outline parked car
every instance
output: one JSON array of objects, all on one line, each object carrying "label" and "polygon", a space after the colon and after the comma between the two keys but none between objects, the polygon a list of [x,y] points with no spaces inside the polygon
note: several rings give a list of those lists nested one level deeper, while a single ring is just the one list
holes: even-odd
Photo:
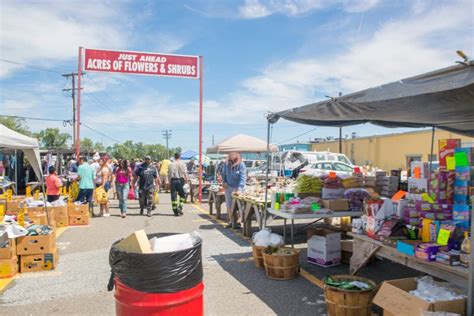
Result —
[{"label": "parked car", "polygon": [[320,162],[309,165],[303,168],[300,172],[308,175],[319,176],[325,174],[329,174],[329,172],[335,172],[339,176],[348,176],[353,174],[354,167],[346,163],[329,161],[323,161],[325,162]]},{"label": "parked car", "polygon": [[346,155],[338,153],[334,153],[327,151],[320,152],[300,151],[286,151],[281,153],[280,162],[279,168],[288,176],[292,174],[293,169],[300,167],[307,162],[310,166],[319,162],[338,162],[353,166],[352,162],[349,159]]}]

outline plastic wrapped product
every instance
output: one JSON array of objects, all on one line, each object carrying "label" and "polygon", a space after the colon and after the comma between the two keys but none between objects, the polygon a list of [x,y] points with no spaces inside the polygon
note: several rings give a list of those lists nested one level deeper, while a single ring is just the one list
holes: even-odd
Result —
[{"label": "plastic wrapped product", "polygon": [[[143,254],[123,252],[117,249],[116,245],[119,241],[115,242],[110,249],[109,258],[109,263],[111,267],[111,277],[108,286],[110,292],[113,288],[113,281],[115,276],[125,285],[138,291],[150,293],[174,293],[195,287],[202,282],[203,273],[201,251],[202,240],[201,240],[191,248],[172,252]],[[156,237],[164,237],[176,234],[153,234],[148,236],[149,239]]]}]

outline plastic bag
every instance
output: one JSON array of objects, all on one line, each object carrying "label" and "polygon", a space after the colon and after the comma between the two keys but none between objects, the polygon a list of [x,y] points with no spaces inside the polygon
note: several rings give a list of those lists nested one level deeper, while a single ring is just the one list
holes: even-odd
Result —
[{"label": "plastic bag", "polygon": [[178,234],[165,237],[161,237],[159,238],[155,237],[150,240],[150,244],[153,252],[158,253],[172,252],[188,249],[193,247],[202,240],[202,239],[198,232],[191,232],[193,233]]},{"label": "plastic bag", "polygon": [[95,190],[96,195],[96,199],[97,203],[101,204],[105,204],[108,203],[108,194],[102,185]]},{"label": "plastic bag", "polygon": [[159,196],[157,192],[154,192],[153,195],[153,200],[155,205],[160,203]]},{"label": "plastic bag", "polygon": [[134,190],[130,189],[132,190],[129,190],[128,197],[126,197],[130,200],[134,200],[135,198],[135,194]]},{"label": "plastic bag", "polygon": [[266,247],[270,246],[275,247],[279,247],[284,245],[284,241],[283,237],[277,234],[271,233],[271,230],[268,228],[266,228],[254,234],[252,239],[254,244],[257,246]]},{"label": "plastic bag", "polygon": [[[115,242],[112,246],[109,255],[109,262],[112,272],[107,289],[110,291],[115,287],[113,281],[115,276],[125,285],[138,291],[150,293],[176,293],[196,286],[202,282],[203,273],[201,251],[202,240],[200,240],[191,248],[174,252],[144,254],[128,253],[117,250],[115,246],[119,241]],[[155,237],[164,237],[176,234],[154,234],[148,235],[149,240]]]}]

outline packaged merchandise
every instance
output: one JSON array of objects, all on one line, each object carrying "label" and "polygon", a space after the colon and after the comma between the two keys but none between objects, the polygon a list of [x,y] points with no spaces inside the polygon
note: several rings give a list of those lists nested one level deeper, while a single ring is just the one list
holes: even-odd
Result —
[{"label": "packaged merchandise", "polygon": [[325,229],[317,229],[311,237],[308,242],[308,254],[307,252],[308,262],[310,263],[326,267],[335,265],[340,264],[341,260],[341,233]]},{"label": "packaged merchandise", "polygon": [[428,261],[435,261],[436,259],[436,255],[440,249],[440,245],[433,243],[423,243],[416,246],[415,257]]},{"label": "packaged merchandise", "polygon": [[440,139],[438,143],[439,149],[439,165],[442,169],[447,167],[446,160],[447,157],[454,157],[455,148],[461,146],[461,140],[459,139]]},{"label": "packaged merchandise", "polygon": [[408,180],[408,192],[411,193],[418,194],[427,193],[428,191],[428,179],[421,178],[417,178],[409,177]]}]

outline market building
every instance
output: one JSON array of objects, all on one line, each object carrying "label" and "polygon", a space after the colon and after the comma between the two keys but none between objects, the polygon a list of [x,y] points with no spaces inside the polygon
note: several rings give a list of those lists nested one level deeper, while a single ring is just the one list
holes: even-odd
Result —
[{"label": "market building", "polygon": [[[342,141],[342,151],[355,165],[370,165],[375,166],[384,170],[400,169],[408,169],[410,161],[417,161],[428,162],[431,149],[431,139],[432,133],[430,129],[410,132],[386,134],[344,139]],[[435,130],[435,146],[436,148],[439,140],[456,138],[461,139],[462,146],[469,147],[474,145],[474,138],[465,136],[450,132],[441,130]],[[324,151],[339,152],[339,140],[335,140],[327,141],[311,144],[311,151]],[[433,162],[439,159],[435,149],[433,156]]]}]

